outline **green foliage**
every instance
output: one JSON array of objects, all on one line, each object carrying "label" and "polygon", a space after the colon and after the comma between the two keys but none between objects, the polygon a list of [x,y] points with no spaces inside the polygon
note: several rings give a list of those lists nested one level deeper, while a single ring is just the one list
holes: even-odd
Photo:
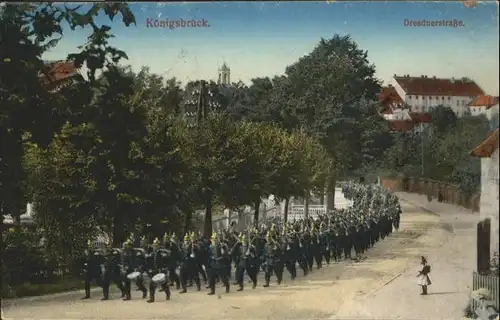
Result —
[{"label": "green foliage", "polygon": [[478,190],[480,183],[481,171],[480,160],[470,156],[470,152],[488,136],[490,129],[488,120],[482,116],[465,116],[458,119],[449,108],[437,107],[432,114],[436,116],[431,125],[425,129],[422,136],[416,132],[395,135],[395,142],[386,154],[386,158],[384,162],[384,167],[394,172],[398,172],[405,176],[421,176],[423,167],[423,176],[432,179],[446,181],[456,184],[469,196]]},{"label": "green foliage", "polygon": [[46,264],[42,252],[39,247],[40,239],[39,235],[31,230],[23,228],[11,229],[2,230],[2,240],[1,244],[2,260],[2,296],[7,295],[10,291],[11,286],[19,285],[31,281],[35,281],[40,279],[40,270],[45,270]]},{"label": "green foliage", "polygon": [[[84,11],[82,6],[42,4],[5,5],[0,13],[0,30],[3,41],[0,56],[0,73],[17,75],[0,81],[0,128],[2,151],[1,214],[19,216],[28,200],[34,203],[37,239],[19,229],[7,239],[8,266],[28,264],[39,269],[47,265],[74,265],[78,263],[87,241],[94,238],[98,230],[105,230],[117,246],[131,232],[153,225],[149,231],[156,235],[188,228],[194,210],[205,209],[205,235],[211,235],[211,211],[218,207],[236,209],[249,204],[254,207],[257,222],[261,198],[272,194],[281,201],[311,193],[322,195],[326,186],[332,189],[336,180],[378,168],[384,157],[385,164],[409,172],[418,166],[418,144],[415,138],[389,136],[386,124],[372,103],[380,89],[374,66],[369,64],[366,51],[361,50],[351,38],[336,35],[328,40],[322,39],[312,52],[287,68],[283,77],[253,79],[249,86],[239,83],[224,87],[202,80],[189,82],[183,89],[176,78],[166,79],[144,68],[137,73],[119,64],[128,55],[110,44],[112,38],[111,25],[97,25],[96,17],[104,13],[112,22],[119,14],[126,27],[136,21],[125,3],[97,3]],[[450,178],[461,181],[462,185],[473,184],[476,167],[462,158],[462,149],[476,142],[482,123],[470,118],[451,127],[440,125],[426,155]],[[54,82],[40,56],[55,45],[67,31],[60,26],[65,22],[72,28],[88,28],[91,32],[86,42],[67,58],[78,66],[86,65],[87,73],[73,77],[65,83]],[[196,119],[188,125],[186,111],[198,112]],[[11,279],[5,279],[6,284],[21,284],[27,280]],[[203,85],[207,92],[197,92]],[[461,135],[469,135],[464,143]],[[446,139],[436,138],[442,133]]]}]

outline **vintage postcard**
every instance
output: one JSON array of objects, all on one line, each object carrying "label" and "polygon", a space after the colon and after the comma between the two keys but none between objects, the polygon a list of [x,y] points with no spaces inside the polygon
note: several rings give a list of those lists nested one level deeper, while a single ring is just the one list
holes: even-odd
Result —
[{"label": "vintage postcard", "polygon": [[499,297],[498,227],[499,223],[499,10],[497,1],[344,1],[108,2],[0,3],[0,208],[2,215],[2,319],[494,319],[498,319]]}]

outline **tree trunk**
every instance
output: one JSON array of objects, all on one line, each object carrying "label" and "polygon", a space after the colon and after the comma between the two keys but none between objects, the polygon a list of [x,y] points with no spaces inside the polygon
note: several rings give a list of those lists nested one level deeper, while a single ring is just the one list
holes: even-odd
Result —
[{"label": "tree trunk", "polygon": [[327,213],[334,209],[335,205],[335,192],[336,180],[332,180],[329,184],[328,186],[327,197]]},{"label": "tree trunk", "polygon": [[192,220],[192,212],[188,212],[185,214],[184,227],[184,234],[185,234],[190,231],[188,230],[191,228]]},{"label": "tree trunk", "polygon": [[212,235],[212,196],[207,194],[205,204],[206,210],[205,208],[204,227],[204,236],[210,239]]},{"label": "tree trunk", "polygon": [[304,211],[305,219],[308,219],[309,217],[309,199],[310,197],[309,190],[306,190],[304,196]]},{"label": "tree trunk", "polygon": [[121,247],[121,242],[126,239],[124,239],[125,230],[124,229],[124,224],[122,220],[116,215],[119,213],[115,213],[115,216],[113,217],[112,228],[112,241],[113,247],[118,248],[116,247]]},{"label": "tree trunk", "polygon": [[284,223],[286,224],[288,220],[288,214],[289,202],[290,198],[288,196],[285,200],[284,213]]},{"label": "tree trunk", "polygon": [[260,198],[259,200],[255,201],[254,206],[254,226],[257,227],[258,227],[259,218],[259,214],[260,204],[261,203]]}]

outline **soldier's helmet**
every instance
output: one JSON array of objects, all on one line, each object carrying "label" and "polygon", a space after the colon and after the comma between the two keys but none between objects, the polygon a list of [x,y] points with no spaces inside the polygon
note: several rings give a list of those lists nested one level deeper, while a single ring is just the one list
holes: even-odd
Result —
[{"label": "soldier's helmet", "polygon": [[88,249],[92,249],[93,245],[91,240],[89,239],[87,242],[87,247]]},{"label": "soldier's helmet", "polygon": [[158,238],[155,238],[153,242],[153,246],[156,250],[160,245],[160,242]]},{"label": "soldier's helmet", "polygon": [[145,247],[149,245],[147,238],[144,236],[141,238],[141,246],[144,247]]},{"label": "soldier's helmet", "polygon": [[123,246],[122,244],[123,249],[128,249],[132,248],[132,241],[129,239],[127,239],[123,244]]},{"label": "soldier's helmet", "polygon": [[165,232],[163,237],[163,241],[166,242],[168,241],[170,236],[169,235],[167,232]]},{"label": "soldier's helmet", "polygon": [[213,232],[211,238],[212,241],[216,241],[217,239],[217,233],[215,232]]},{"label": "soldier's helmet", "polygon": [[111,249],[112,247],[112,245],[110,241],[108,239],[105,243],[105,248],[107,249]]},{"label": "soldier's helmet", "polygon": [[190,235],[190,239],[192,242],[196,242],[197,241],[197,237],[195,232],[192,232]]},{"label": "soldier's helmet", "polygon": [[189,241],[190,239],[189,235],[187,232],[184,237],[184,241]]},{"label": "soldier's helmet", "polygon": [[241,242],[246,243],[248,239],[248,238],[243,234],[240,239],[241,239]]}]

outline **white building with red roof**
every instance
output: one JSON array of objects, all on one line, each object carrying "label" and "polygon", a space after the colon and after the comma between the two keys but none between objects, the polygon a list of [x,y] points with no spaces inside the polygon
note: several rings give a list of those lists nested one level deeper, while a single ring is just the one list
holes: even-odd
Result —
[{"label": "white building with red roof", "polygon": [[400,97],[404,104],[408,106],[412,112],[427,112],[432,108],[441,105],[449,107],[454,111],[457,116],[461,117],[468,111],[468,107],[471,101],[477,97],[486,93],[473,81],[467,78],[457,79],[453,78],[449,79],[443,79],[424,75],[417,77],[408,75],[400,76],[394,75],[391,84]]},{"label": "white building with red roof", "polygon": [[494,117],[495,113],[497,116],[499,112],[499,97],[496,97],[488,95],[480,95],[471,101],[469,105],[469,110],[471,115],[475,116],[484,115],[490,120]]},{"label": "white building with red roof", "polygon": [[383,88],[379,95],[379,99],[381,110],[380,109],[382,115],[388,122],[390,130],[394,132],[408,132],[422,129],[419,125],[424,125],[432,122],[430,115],[424,112],[413,112],[406,104],[393,86],[391,85]]}]

